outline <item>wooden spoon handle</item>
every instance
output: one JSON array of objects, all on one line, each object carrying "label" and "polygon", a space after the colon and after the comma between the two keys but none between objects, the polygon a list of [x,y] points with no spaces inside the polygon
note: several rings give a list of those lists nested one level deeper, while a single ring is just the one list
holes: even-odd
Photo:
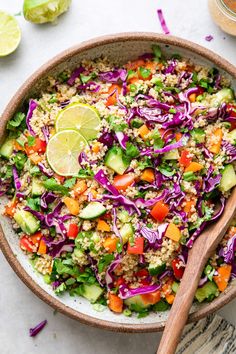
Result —
[{"label": "wooden spoon handle", "polygon": [[[157,354],[174,354],[178,344],[181,336],[182,331],[187,321],[190,309],[192,305],[195,293],[197,289],[202,272],[207,259],[204,249],[202,249],[202,253],[195,254],[196,247],[189,252],[188,262],[191,266],[189,268],[187,264],[182,280],[171,309],[168,318],[162,338],[158,349]],[[193,268],[193,260],[195,265]],[[195,274],[199,274],[198,278]],[[196,251],[199,252],[199,247]]]}]

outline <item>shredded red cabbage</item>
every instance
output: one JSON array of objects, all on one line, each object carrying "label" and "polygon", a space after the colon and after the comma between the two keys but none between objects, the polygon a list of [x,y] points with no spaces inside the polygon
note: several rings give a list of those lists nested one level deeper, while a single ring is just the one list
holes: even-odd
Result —
[{"label": "shredded red cabbage", "polygon": [[118,141],[121,147],[125,150],[126,150],[126,143],[127,143],[129,139],[127,135],[126,135],[122,132],[116,132],[115,134]]},{"label": "shredded red cabbage", "polygon": [[31,135],[35,136],[35,133],[32,127],[31,126],[30,121],[33,115],[34,110],[35,110],[38,105],[37,102],[32,99],[29,102],[29,107],[28,112],[26,118],[26,122],[27,128]]},{"label": "shredded red cabbage", "polygon": [[111,262],[106,271],[105,278],[107,288],[110,290],[113,288],[114,288],[114,278],[113,274],[112,274],[119,264],[121,263],[122,259],[121,255],[118,254],[115,259],[115,260]]},{"label": "shredded red cabbage", "polygon": [[140,152],[141,156],[151,156],[154,154],[163,154],[172,150],[175,149],[185,146],[189,138],[189,134],[187,133],[188,134],[184,134],[181,139],[177,142],[167,145],[164,147],[160,149],[153,150],[149,148],[144,149],[144,150]]},{"label": "shredded red cabbage", "polygon": [[76,68],[72,73],[70,77],[67,82],[67,83],[69,86],[73,86],[74,85],[76,80],[85,69],[81,66],[77,68]]},{"label": "shredded red cabbage", "polygon": [[163,12],[161,9],[157,9],[157,13],[162,29],[164,33],[168,35],[169,33],[170,35],[170,32],[168,28],[164,17]]},{"label": "shredded red cabbage", "polygon": [[99,79],[105,82],[114,83],[116,83],[120,81],[123,82],[126,80],[127,75],[127,71],[124,69],[116,69],[112,71],[102,72],[99,75]]},{"label": "shredded red cabbage", "polygon": [[146,294],[157,291],[158,290],[161,288],[161,284],[155,285],[143,286],[135,289],[131,289],[126,286],[128,285],[122,284],[119,288],[119,295],[121,298],[122,299],[127,299],[134,296],[139,295]]},{"label": "shredded red cabbage", "polygon": [[213,40],[215,38],[211,35],[207,35],[205,38],[205,40],[209,42]]},{"label": "shredded red cabbage", "polygon": [[233,262],[235,256],[236,244],[236,233],[233,237],[228,240],[226,247],[222,248],[219,253],[219,256],[223,257],[225,263],[230,264]]},{"label": "shredded red cabbage", "polygon": [[18,174],[17,170],[15,166],[13,166],[12,169],[13,177],[14,181],[15,189],[18,190],[21,188],[21,184]]},{"label": "shredded red cabbage", "polygon": [[41,322],[33,328],[30,328],[29,331],[29,335],[32,337],[36,336],[45,326],[47,324],[47,320],[45,320]]},{"label": "shredded red cabbage", "polygon": [[101,142],[101,143],[109,148],[112,147],[114,141],[114,137],[113,134],[106,131],[105,130],[99,138],[98,141]]},{"label": "shredded red cabbage", "polygon": [[45,167],[43,163],[39,162],[41,163],[38,163],[38,166],[40,170],[44,175],[48,177],[52,177],[53,175],[53,171],[50,170]]}]

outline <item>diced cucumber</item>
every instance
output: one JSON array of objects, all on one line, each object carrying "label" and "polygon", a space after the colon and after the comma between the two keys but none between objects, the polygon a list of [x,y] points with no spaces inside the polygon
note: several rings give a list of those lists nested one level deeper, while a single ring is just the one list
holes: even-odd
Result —
[{"label": "diced cucumber", "polygon": [[216,107],[222,104],[223,103],[228,103],[234,100],[234,94],[232,89],[228,88],[224,88],[222,89],[212,96],[211,103],[212,105]]},{"label": "diced cucumber", "polygon": [[88,220],[97,218],[106,213],[106,208],[99,202],[91,202],[80,212],[79,217],[82,219]]},{"label": "diced cucumber", "polygon": [[228,132],[228,137],[231,143],[234,144],[236,141],[236,129],[232,130],[229,134]]},{"label": "diced cucumber", "polygon": [[217,287],[215,283],[213,282],[207,282],[202,288],[198,288],[196,292],[195,296],[198,302],[201,302],[205,300],[211,300],[216,296],[217,296],[219,292]]},{"label": "diced cucumber", "polygon": [[153,264],[149,264],[148,270],[150,274],[151,275],[153,276],[158,275],[165,271],[166,267],[166,264],[164,263],[160,265]]},{"label": "diced cucumber", "polygon": [[172,291],[175,293],[177,293],[178,289],[180,285],[180,283],[174,281],[172,284]]},{"label": "diced cucumber", "polygon": [[179,149],[174,149],[170,151],[165,153],[163,156],[163,159],[166,160],[178,160],[180,156],[178,150]]},{"label": "diced cucumber", "polygon": [[199,128],[196,128],[192,130],[191,133],[192,136],[194,140],[198,143],[203,143],[205,140],[205,134],[204,130]]},{"label": "diced cucumber", "polygon": [[131,223],[127,223],[123,225],[120,230],[120,234],[122,238],[124,244],[128,242],[129,238],[133,236],[134,235],[134,231]]},{"label": "diced cucumber", "polygon": [[19,225],[23,232],[24,232],[29,235],[33,234],[38,230],[40,226],[40,222],[29,212],[24,210],[19,210],[14,214],[14,218],[17,224]]},{"label": "diced cucumber", "polygon": [[0,154],[1,156],[7,158],[8,160],[11,156],[13,152],[14,148],[14,140],[10,139],[7,139],[3,144],[0,149]]},{"label": "diced cucumber", "polygon": [[32,195],[35,196],[39,196],[43,194],[45,190],[44,185],[43,187],[43,182],[42,182],[37,178],[34,177],[32,180]]},{"label": "diced cucumber", "polygon": [[95,303],[102,294],[103,293],[103,289],[97,284],[83,284],[82,287],[82,296],[84,297],[92,303]]},{"label": "diced cucumber", "polygon": [[131,218],[130,217],[129,213],[125,210],[121,210],[123,211],[119,211],[117,214],[118,219],[123,223],[125,223],[129,222]]},{"label": "diced cucumber", "polygon": [[125,305],[127,305],[127,306],[132,308],[132,305],[137,306],[142,309],[148,308],[150,306],[149,304],[145,304],[143,301],[141,296],[139,295],[135,295],[137,296],[134,296],[124,300]]},{"label": "diced cucumber", "polygon": [[122,149],[114,146],[114,147],[111,148],[107,153],[104,160],[106,166],[110,168],[120,175],[124,174],[125,170],[128,168],[130,161],[125,157]]},{"label": "diced cucumber", "polygon": [[226,192],[236,185],[236,174],[234,168],[232,164],[228,164],[230,165],[226,165],[222,173],[222,177],[220,183],[219,188],[222,192]]}]

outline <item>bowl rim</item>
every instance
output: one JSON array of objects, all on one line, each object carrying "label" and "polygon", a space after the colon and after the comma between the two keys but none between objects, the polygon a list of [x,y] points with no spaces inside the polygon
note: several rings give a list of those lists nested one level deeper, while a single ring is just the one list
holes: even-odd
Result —
[{"label": "bowl rim", "polygon": [[[27,95],[28,90],[42,78],[49,71],[79,53],[104,45],[114,43],[132,41],[154,41],[166,45],[173,45],[190,51],[206,59],[215,64],[236,79],[236,67],[231,64],[225,59],[206,48],[195,43],[178,37],[150,32],[126,32],[122,33],[107,35],[94,38],[69,48],[63,51],[48,61],[31,75],[16,92],[6,107],[1,117],[1,122],[0,133],[3,133],[7,122],[20,106],[20,103]],[[119,323],[99,319],[82,313],[67,306],[58,300],[54,298],[39,286],[23,268],[17,258],[13,253],[0,224],[0,247],[5,257],[12,268],[18,276],[30,290],[46,303],[58,311],[85,324],[95,327],[99,327],[108,330],[119,332],[140,333],[160,331],[164,329],[165,321],[155,323],[139,324],[129,324]],[[232,283],[222,296],[218,297],[211,303],[204,305],[189,316],[188,323],[198,320],[217,310],[229,302],[236,297],[236,286]]]}]

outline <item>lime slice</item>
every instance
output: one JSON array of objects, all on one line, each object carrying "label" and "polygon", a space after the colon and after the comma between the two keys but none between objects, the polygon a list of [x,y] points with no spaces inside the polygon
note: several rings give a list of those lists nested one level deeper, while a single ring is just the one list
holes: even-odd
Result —
[{"label": "lime slice", "polygon": [[66,11],[67,11],[71,3],[71,0],[24,0],[23,11],[25,19],[33,23],[41,24],[43,23],[50,22],[54,22],[57,18],[59,16]]},{"label": "lime slice", "polygon": [[91,106],[87,104],[77,103],[72,103],[62,110],[58,115],[56,121],[56,131],[60,131],[66,129],[75,129],[79,131],[87,140],[95,139],[98,134],[100,126],[100,118],[98,113],[96,109]]},{"label": "lime slice", "polygon": [[87,146],[87,142],[83,136],[78,132],[74,130],[65,130],[55,134],[49,141],[46,153],[48,161],[52,169],[58,174],[64,176],[73,176],[77,175],[81,167],[78,161],[79,156],[80,152],[84,150],[85,146]]},{"label": "lime slice", "polygon": [[14,17],[5,12],[1,11],[0,12],[0,57],[6,56],[12,53],[18,46],[20,42],[21,38],[21,31],[19,26],[18,23]]}]

